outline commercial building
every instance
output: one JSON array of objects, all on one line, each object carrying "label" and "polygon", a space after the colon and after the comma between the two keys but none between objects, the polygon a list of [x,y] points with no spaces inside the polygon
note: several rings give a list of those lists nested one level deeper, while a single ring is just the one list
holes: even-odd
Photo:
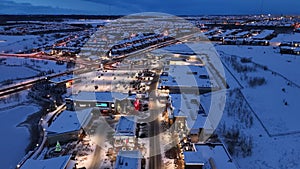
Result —
[{"label": "commercial building", "polygon": [[75,111],[65,111],[61,112],[58,116],[54,118],[51,125],[46,129],[47,135],[47,141],[49,145],[53,145],[58,141],[62,143],[74,140],[77,140],[83,132],[83,129],[87,127],[87,126],[91,120],[92,116],[91,115],[92,108],[88,108],[90,109],[86,109]]},{"label": "commercial building", "polygon": [[164,70],[160,76],[160,82],[158,86],[158,89],[163,90],[169,90],[169,93],[183,93],[181,92],[189,93],[193,93],[197,92],[204,93],[212,91],[210,90],[218,89],[218,86],[216,82],[212,79],[210,79],[209,74],[205,66],[187,65],[169,65],[164,68]]},{"label": "commercial building", "polygon": [[78,108],[79,109],[91,107],[99,109],[102,112],[108,112],[115,111],[115,104],[116,100],[119,100],[119,98],[125,99],[129,99],[133,100],[135,99],[135,95],[130,95],[127,93],[107,92],[98,92],[82,91],[77,94],[72,95],[72,97],[68,98],[66,98],[66,105],[68,110],[74,110]]}]

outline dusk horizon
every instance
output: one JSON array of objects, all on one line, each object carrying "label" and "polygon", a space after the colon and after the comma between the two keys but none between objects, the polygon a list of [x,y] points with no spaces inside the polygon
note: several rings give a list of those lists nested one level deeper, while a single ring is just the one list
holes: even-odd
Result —
[{"label": "dusk horizon", "polygon": [[135,13],[152,12],[158,12],[176,15],[257,15],[261,14],[284,15],[299,15],[300,11],[296,9],[300,8],[300,1],[294,0],[286,1],[278,0],[274,0],[271,2],[264,0],[246,0],[242,1],[238,0],[230,0],[226,1],[220,0],[204,0],[200,1],[196,0],[187,1],[179,0],[172,1],[170,0],[162,1],[157,0],[153,1],[139,0],[131,0],[125,1],[115,0],[111,1],[97,0],[81,0],[67,1],[47,0],[43,1],[35,0],[1,0],[0,14],[13,14],[17,15],[22,14],[59,14],[96,15],[126,15]]}]

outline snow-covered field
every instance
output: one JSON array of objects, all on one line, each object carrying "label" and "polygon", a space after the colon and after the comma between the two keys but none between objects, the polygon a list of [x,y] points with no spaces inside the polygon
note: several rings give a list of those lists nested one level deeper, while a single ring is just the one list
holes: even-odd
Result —
[{"label": "snow-covered field", "polygon": [[[290,169],[298,169],[300,165],[299,160],[300,153],[299,148],[300,135],[292,135],[276,137],[270,137],[265,131],[261,124],[255,116],[251,112],[250,114],[253,118],[253,123],[250,128],[245,126],[245,125],[237,115],[228,115],[231,113],[238,114],[237,111],[238,107],[234,108],[230,107],[229,103],[233,102],[240,101],[240,97],[231,96],[227,95],[227,107],[224,111],[223,116],[218,128],[218,132],[219,136],[223,142],[225,142],[221,131],[219,131],[223,129],[223,124],[230,131],[233,126],[239,128],[239,132],[246,138],[252,138],[253,143],[252,148],[252,155],[244,157],[240,154],[241,155],[233,155],[234,161],[240,169],[254,169],[252,168],[260,169],[283,169],[281,168]],[[208,103],[206,100],[210,98],[208,97],[202,97],[202,103]],[[244,109],[250,109],[246,104]]]},{"label": "snow-covered field", "polygon": [[10,66],[6,66],[0,65],[0,72],[4,73],[0,76],[0,82],[5,80],[14,79],[25,78],[29,77],[33,77],[33,76],[37,75],[37,72],[28,68],[24,67]]},{"label": "snow-covered field", "polygon": [[[279,54],[276,49],[269,47],[226,46],[217,46],[222,59],[226,66],[232,74],[228,73],[227,76],[234,76],[226,78],[229,86],[233,83],[240,83],[242,87],[241,91],[245,98],[244,104],[247,108],[247,112],[253,117],[253,123],[250,128],[242,124],[241,120],[235,116],[228,116],[229,113],[237,114],[243,109],[243,105],[238,109],[232,108],[225,110],[221,124],[225,124],[229,128],[236,125],[246,137],[251,137],[253,141],[252,154],[246,157],[234,156],[240,168],[284,168],[295,169],[300,167],[299,159],[300,153],[299,149],[300,133],[300,127],[297,120],[300,116],[298,112],[300,106],[297,101],[300,95],[300,89],[297,85],[299,82],[299,77],[296,67],[300,65],[299,58],[292,56]],[[266,83],[252,87],[249,84],[249,80],[255,77],[265,78]],[[239,73],[234,67],[234,62],[255,69],[252,71],[243,71]],[[260,65],[267,66],[268,70],[253,63],[240,63],[241,57],[252,58],[252,61]],[[244,100],[242,97],[236,98],[232,96],[227,96],[227,103]],[[236,62],[231,61],[227,58],[236,58]],[[291,62],[287,62],[290,58]]]},{"label": "snow-covered field", "polygon": [[5,57],[1,56],[0,58],[6,58],[5,63],[6,61],[6,65],[27,66],[33,67],[33,69],[37,69],[40,71],[47,71],[52,69],[56,72],[60,72],[66,70],[66,66],[65,64],[61,65],[56,64],[56,62],[54,61],[43,60],[35,59],[22,58],[10,57]]},{"label": "snow-covered field", "polygon": [[[296,69],[297,63],[299,59],[297,58],[295,62],[293,62],[292,66],[286,66],[285,69],[281,68],[284,65],[277,65],[277,71],[273,72],[273,70],[265,70],[252,63],[241,63],[240,60],[245,55],[238,52],[235,52],[234,56],[225,52],[223,53],[221,52],[222,59],[227,66],[236,78],[243,85],[244,89],[242,91],[250,104],[271,135],[285,134],[290,133],[296,132],[300,132],[300,127],[296,119],[300,118],[298,111],[300,107],[297,101],[297,99],[300,94],[300,88],[292,83],[288,80],[291,76],[298,80],[297,75],[283,76],[278,75],[283,71],[285,74],[294,72],[293,67]],[[255,77],[262,78],[266,79],[266,83],[260,86],[256,86],[252,87],[248,85],[250,79]],[[242,66],[247,66],[251,69],[256,69],[251,71],[246,71],[238,73],[233,67],[232,64],[239,64]],[[263,51],[265,48],[258,48],[254,51]],[[236,61],[231,61],[228,59],[232,58],[236,58]],[[268,65],[269,62],[265,59],[266,64],[261,65]],[[252,55],[249,51],[244,53]],[[237,51],[234,49],[232,49],[232,51]],[[239,55],[240,57],[234,57]]]},{"label": "snow-covered field", "polygon": [[300,33],[293,33],[289,34],[280,34],[276,37],[271,40],[270,42],[280,42],[289,41],[287,42],[292,41],[298,41],[300,38]]},{"label": "snow-covered field", "polygon": [[35,59],[22,58],[10,57],[6,57],[0,56],[1,61],[0,64],[0,71],[2,74],[0,77],[0,82],[4,81],[5,80],[20,80],[36,76],[40,73],[43,72],[53,71],[51,72],[56,73],[62,72],[66,70],[66,65],[59,65],[55,63],[57,62],[51,61],[47,61]]},{"label": "snow-covered field", "polygon": [[266,66],[271,70],[275,72],[279,73],[286,77],[288,79],[300,85],[300,71],[296,71],[299,69],[300,62],[300,58],[294,55],[283,55],[279,53],[279,49],[275,49],[274,50],[272,46],[240,46],[222,45],[219,45],[215,46],[220,55],[225,54],[230,55],[234,55],[242,57],[251,58],[253,62]]},{"label": "snow-covered field", "polygon": [[0,51],[1,53],[6,52],[12,53],[27,50],[38,46],[37,45],[32,43],[37,43],[37,38],[40,36],[32,35],[17,36],[5,35],[0,35]]},{"label": "snow-covered field", "polygon": [[19,124],[26,120],[27,116],[39,111],[39,107],[33,104],[24,104],[26,105],[19,106],[11,109],[3,110],[1,108],[0,115],[0,131],[2,134],[0,148],[2,152],[0,163],[0,168],[10,169],[15,168],[19,161],[23,158],[25,154],[25,150],[30,142],[30,133],[26,127],[18,127],[18,123]]}]

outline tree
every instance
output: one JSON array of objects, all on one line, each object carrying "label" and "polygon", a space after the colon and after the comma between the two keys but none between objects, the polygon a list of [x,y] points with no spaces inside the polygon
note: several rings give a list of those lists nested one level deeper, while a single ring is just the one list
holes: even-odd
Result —
[{"label": "tree", "polygon": [[61,152],[62,149],[60,144],[58,140],[57,142],[55,150],[55,152]]}]

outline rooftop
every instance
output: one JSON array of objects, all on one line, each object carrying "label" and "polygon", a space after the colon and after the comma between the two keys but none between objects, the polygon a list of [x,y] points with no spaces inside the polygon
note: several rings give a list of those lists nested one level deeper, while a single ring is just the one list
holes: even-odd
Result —
[{"label": "rooftop", "polygon": [[194,144],[194,147],[195,151],[187,151],[183,152],[184,156],[184,160],[186,165],[192,165],[196,164],[201,165],[206,165],[208,169],[209,168],[213,168],[232,169],[237,169],[237,168],[223,144],[214,144],[208,143],[210,144]]},{"label": "rooftop", "polygon": [[86,126],[90,120],[91,118],[91,114],[92,108],[88,108],[90,109],[85,109],[77,111],[64,111],[60,114],[58,116],[52,123],[47,130],[47,131],[49,135],[54,134],[66,133],[68,132],[77,131]]},{"label": "rooftop", "polygon": [[135,98],[135,95],[131,95],[130,97],[127,93],[107,92],[94,92],[86,91],[82,91],[75,95],[72,95],[72,99],[78,101],[93,101],[110,102],[114,102],[115,99],[120,98]]},{"label": "rooftop", "polygon": [[115,136],[135,136],[136,130],[136,117],[134,116],[121,116],[118,123],[117,124],[115,128]]},{"label": "rooftop", "polygon": [[142,156],[140,152],[141,151],[119,151],[116,161],[115,165],[115,169],[137,169],[141,168],[141,160]]},{"label": "rooftop", "polygon": [[172,103],[173,110],[173,114],[171,116],[169,115],[172,119],[173,116],[185,116],[187,121],[187,127],[192,130],[193,129],[198,129],[202,128],[207,129],[212,129],[212,125],[205,112],[205,111],[200,103],[200,95],[192,94],[170,94]]},{"label": "rooftop", "polygon": [[260,32],[261,33],[253,37],[253,39],[264,39],[268,37],[269,36],[274,33],[274,30],[262,30],[264,31]]},{"label": "rooftop", "polygon": [[166,86],[171,87],[186,87],[193,88],[191,87],[204,88],[209,88],[213,87],[213,88],[217,87],[217,84],[211,79],[210,78],[206,68],[204,66],[186,65],[170,65],[168,70],[166,71],[160,76],[161,82],[158,87]]},{"label": "rooftop", "polygon": [[65,155],[67,156],[62,156],[49,159],[41,160],[37,160],[29,159],[22,165],[21,169],[63,169],[67,168],[69,162],[71,157],[70,155]]}]

